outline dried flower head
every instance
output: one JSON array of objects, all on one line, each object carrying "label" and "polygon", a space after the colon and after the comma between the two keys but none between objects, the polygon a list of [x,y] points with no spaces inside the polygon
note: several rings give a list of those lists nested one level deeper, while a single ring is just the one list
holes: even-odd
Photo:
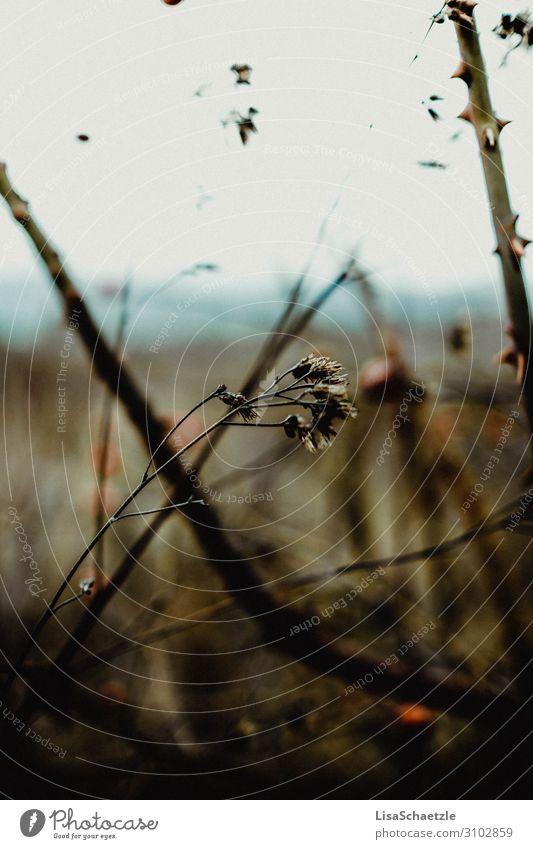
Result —
[{"label": "dried flower head", "polygon": [[318,400],[323,400],[333,398],[342,398],[346,397],[347,386],[347,382],[344,375],[343,376],[344,380],[338,382],[335,378],[339,376],[337,376],[330,382],[320,382],[314,385],[310,393],[312,396]]},{"label": "dried flower head", "polygon": [[308,425],[303,425],[298,427],[297,431],[297,435],[303,445],[308,452],[314,454],[317,452],[318,445],[312,430]]},{"label": "dried flower head", "polygon": [[313,400],[301,404],[311,412],[311,420],[307,424],[300,416],[290,415],[283,424],[286,434],[291,438],[298,437],[306,449],[312,453],[327,448],[337,432],[334,426],[334,421],[355,418],[357,411],[347,395],[348,380],[341,364],[325,356],[319,356],[311,353],[301,359],[290,372],[303,387],[295,386],[295,391],[302,387]]},{"label": "dried flower head", "polygon": [[306,378],[313,382],[321,382],[334,383],[345,382],[345,375],[341,376],[342,368],[341,364],[324,356],[320,356],[310,353],[301,359],[297,365],[292,370],[292,375],[297,379]]},{"label": "dried flower head", "polygon": [[283,425],[286,435],[290,438],[295,438],[298,434],[298,428],[304,425],[305,423],[302,417],[294,414],[289,416],[283,421]]},{"label": "dried flower head", "polygon": [[316,453],[317,447],[310,426],[305,423],[303,417],[294,414],[289,416],[284,420],[283,425],[286,435],[290,438],[298,438],[310,453]]},{"label": "dried flower head", "polygon": [[245,396],[240,393],[234,393],[227,391],[220,391],[218,396],[223,402],[237,411],[245,422],[251,423],[256,421],[258,414],[255,409],[248,405],[248,402]]}]

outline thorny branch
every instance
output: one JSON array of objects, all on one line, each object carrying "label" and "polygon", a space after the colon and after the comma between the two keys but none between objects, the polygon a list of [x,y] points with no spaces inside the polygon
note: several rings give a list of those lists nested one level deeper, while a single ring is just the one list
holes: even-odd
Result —
[{"label": "thorny branch", "polygon": [[517,372],[517,380],[522,387],[531,433],[533,433],[533,371],[530,360],[532,336],[532,326],[530,310],[522,268],[522,259],[528,240],[517,234],[516,227],[518,216],[512,211],[500,144],[500,132],[509,122],[498,118],[494,113],[489,90],[487,74],[474,15],[475,2],[471,0],[451,0],[447,4],[448,17],[454,22],[462,62],[452,76],[464,81],[468,88],[469,99],[467,105],[459,117],[472,124],[475,131],[479,147],[497,244],[497,252],[500,258],[511,325],[512,346],[501,353],[501,361],[515,364]]}]

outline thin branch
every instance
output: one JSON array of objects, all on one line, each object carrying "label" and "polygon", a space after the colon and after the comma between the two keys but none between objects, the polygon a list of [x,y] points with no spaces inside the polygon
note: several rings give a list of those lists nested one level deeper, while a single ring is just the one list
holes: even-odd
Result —
[{"label": "thin branch", "polygon": [[168,431],[159,444],[151,454],[149,460],[148,464],[143,474],[142,479],[144,482],[148,478],[149,472],[157,454],[163,446],[167,443],[170,438],[187,419],[211,400],[216,397],[225,389],[225,385],[219,385],[216,389],[198,403],[190,410]]},{"label": "thin branch", "polygon": [[[488,522],[484,519],[460,535],[446,542],[414,551],[371,560],[355,561],[349,564],[335,568],[334,572],[335,576],[343,575],[349,572],[362,570],[371,571],[376,569],[402,565],[419,560],[428,560],[447,554],[470,540],[502,530],[508,520],[510,511],[519,504],[524,495],[524,494],[508,503],[497,512],[502,513],[502,517],[492,522]],[[317,582],[323,578],[310,578],[302,577],[301,579],[291,580],[291,585],[297,585]]]},{"label": "thin branch", "polygon": [[157,514],[169,510],[175,510],[189,505],[190,504],[198,504],[205,505],[205,501],[202,499],[194,499],[190,498],[188,501],[180,503],[173,503],[169,505],[162,506],[155,508],[146,510],[142,510],[119,515],[113,521],[114,524],[122,519]]}]

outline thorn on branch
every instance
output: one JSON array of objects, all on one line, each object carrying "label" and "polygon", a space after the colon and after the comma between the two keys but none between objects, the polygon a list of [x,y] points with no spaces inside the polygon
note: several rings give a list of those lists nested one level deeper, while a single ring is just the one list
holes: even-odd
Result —
[{"label": "thorn on branch", "polygon": [[468,87],[472,84],[472,72],[470,66],[463,60],[451,76],[451,79],[462,79]]},{"label": "thorn on branch", "polygon": [[468,103],[461,113],[457,117],[459,119],[474,124],[473,117],[473,112],[472,107],[470,103]]}]

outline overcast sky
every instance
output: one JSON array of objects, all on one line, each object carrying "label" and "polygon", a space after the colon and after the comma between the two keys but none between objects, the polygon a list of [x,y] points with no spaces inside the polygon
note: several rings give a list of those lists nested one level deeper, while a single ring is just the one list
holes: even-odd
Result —
[{"label": "overcast sky", "polygon": [[[420,42],[439,0],[397,0],[391,3],[361,0],[185,0],[176,7],[150,0],[1,0],[0,155],[8,164],[12,178],[76,272],[94,286],[132,269],[140,280],[162,279],[191,262],[216,261],[228,273],[258,279],[274,271],[299,269],[310,248],[324,213],[342,192],[315,270],[326,275],[355,244],[385,286],[415,289],[497,282],[497,268],[478,155],[471,129],[455,118],[465,102],[464,84],[448,80],[458,61],[453,25],[435,26],[422,48]],[[498,66],[507,45],[490,33],[502,10],[518,11],[522,4],[481,1],[477,12],[498,111],[514,122],[505,132],[505,153],[513,198],[525,235],[533,235],[532,102],[533,52],[515,51],[505,69]],[[0,228],[4,272],[32,273],[34,258],[25,238],[1,209]],[[258,133],[244,149],[234,126],[220,122],[233,109],[245,110],[256,107]],[[236,61],[253,65],[252,86],[236,87],[229,67]],[[446,98],[435,105],[443,119],[435,124],[421,102],[434,93]],[[447,170],[425,170],[416,164],[421,159],[438,159],[449,166]],[[91,136],[85,145],[75,138],[80,132]],[[533,280],[532,258],[525,265]],[[420,59],[409,62],[420,48]],[[460,139],[448,141],[460,129]]]}]

